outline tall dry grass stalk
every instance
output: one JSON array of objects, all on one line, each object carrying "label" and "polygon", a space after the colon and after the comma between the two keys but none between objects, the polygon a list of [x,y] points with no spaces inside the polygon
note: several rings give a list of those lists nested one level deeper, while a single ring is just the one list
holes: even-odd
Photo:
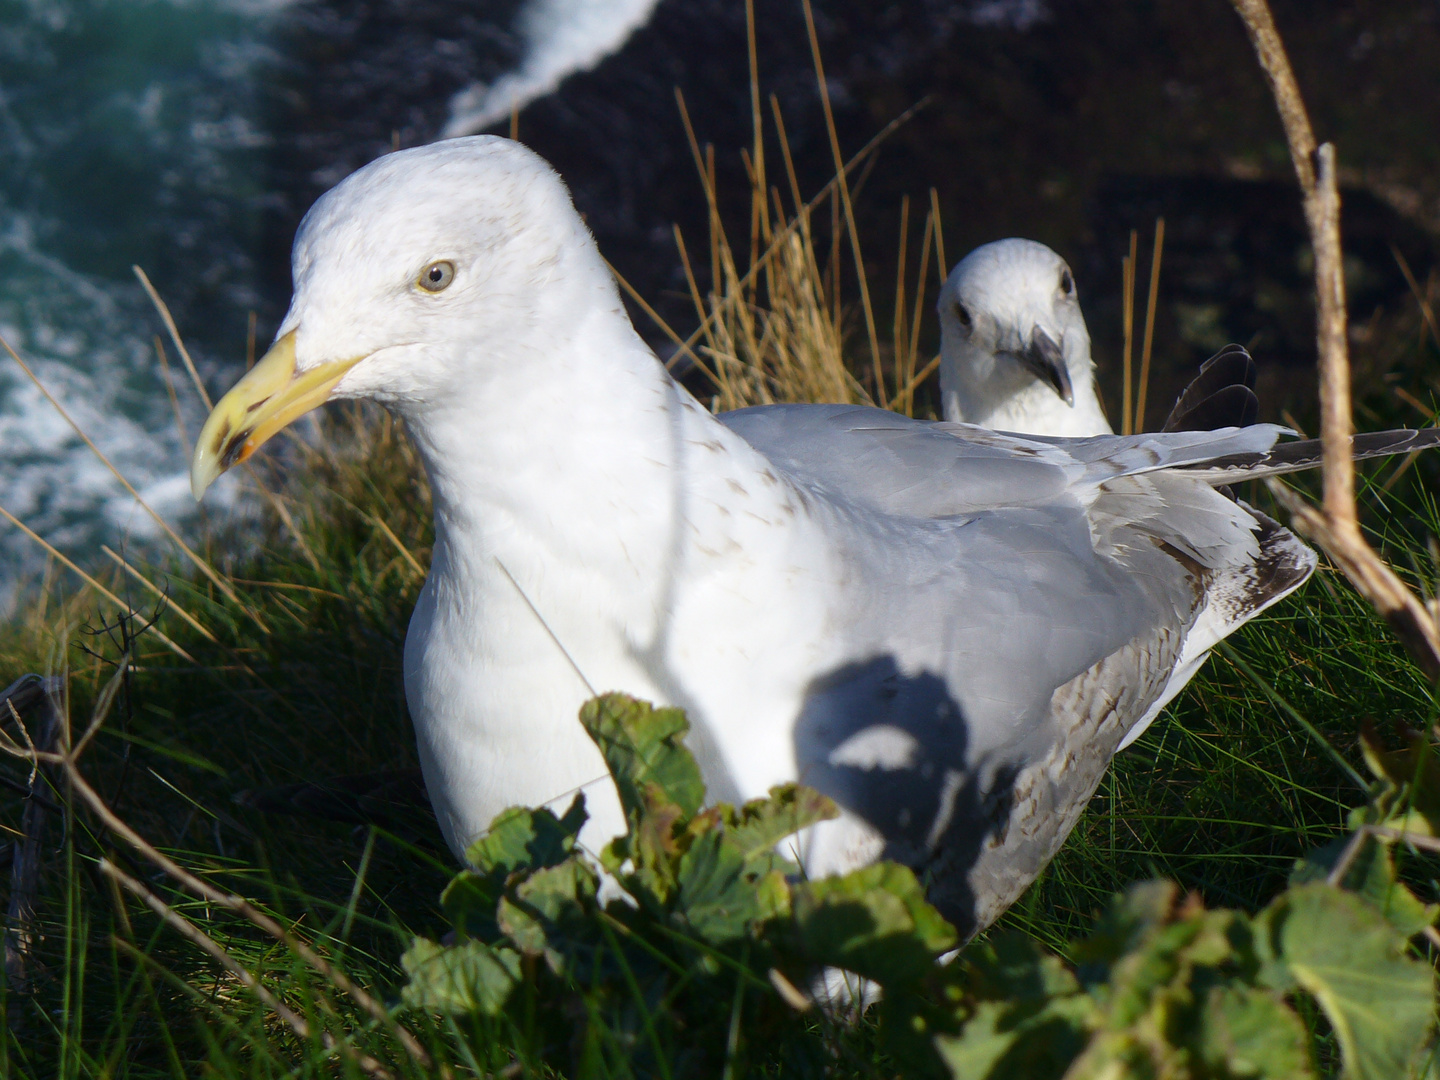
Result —
[{"label": "tall dry grass stalk", "polygon": [[[908,198],[902,204],[892,341],[880,341],[855,223],[848,176],[913,110],[901,115],[848,162],[842,161],[822,77],[822,97],[837,173],[819,194],[806,202],[800,189],[778,100],[770,97],[772,131],[767,131],[756,69],[753,3],[746,3],[750,36],[752,145],[742,153],[749,185],[749,230],[744,245],[733,244],[721,214],[713,147],[700,145],[681,94],[677,100],[708,210],[708,289],[703,289],[683,235],[676,229],[676,241],[700,327],[688,342],[661,325],[683,353],[703,369],[715,388],[713,407],[720,411],[765,404],[803,402],[876,404],[913,415],[916,388],[936,369],[938,358],[921,366],[918,355],[931,251],[935,251],[940,278],[945,274],[938,201],[932,190],[922,229],[918,265],[912,270],[907,257],[911,224]],[[868,346],[867,363],[855,364],[847,356],[851,305],[842,292],[847,247]],[[789,202],[769,176],[766,151],[768,138],[779,148]]]},{"label": "tall dry grass stalk", "polygon": [[[779,189],[768,185],[762,155],[745,152],[751,209],[746,263],[738,257],[718,208],[712,148],[701,150],[681,100],[681,109],[709,209],[710,289],[701,289],[688,246],[677,228],[676,242],[700,325],[695,345],[672,338],[700,364],[715,388],[714,409],[721,411],[757,405],[793,402],[874,404],[913,414],[916,388],[935,370],[936,362],[918,364],[921,323],[925,315],[930,254],[933,248],[943,277],[944,267],[939,254],[937,208],[932,204],[923,222],[918,267],[907,266],[906,243],[900,247],[892,341],[877,344],[878,363],[853,366],[847,355],[849,306],[841,292],[843,256],[834,208],[842,199],[835,181],[809,202],[803,201],[791,161],[783,120],[772,97],[775,132],[785,162],[793,209],[788,211]],[[909,236],[908,199],[902,206],[902,236]],[[873,149],[873,143],[846,166],[847,171]],[[757,145],[765,135],[757,112]],[[831,235],[817,238],[817,220]]]}]

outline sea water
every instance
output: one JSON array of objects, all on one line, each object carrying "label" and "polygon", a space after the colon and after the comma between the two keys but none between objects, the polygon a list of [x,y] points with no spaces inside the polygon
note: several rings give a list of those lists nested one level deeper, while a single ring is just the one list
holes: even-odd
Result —
[{"label": "sea water", "polygon": [[[287,11],[285,0],[2,0],[0,15],[0,331],[75,424],[68,422],[9,356],[0,356],[0,505],[60,550],[88,565],[101,560],[100,544],[119,549],[154,545],[162,531],[75,430],[83,431],[154,512],[182,530],[195,522],[187,475],[189,449],[206,411],[131,266],[143,267],[171,307],[203,380],[214,394],[230,384],[242,368],[252,311],[270,331],[286,300],[282,272],[263,266],[262,221],[267,205],[267,156],[276,144],[264,92],[275,71],[291,60],[278,52],[274,30]],[[647,18],[655,0],[526,0],[495,31],[523,41],[523,60],[511,77],[466,89],[439,107],[458,131],[503,97],[505,112],[554,87],[569,71],[596,63]],[[0,610],[14,602],[18,584],[34,578],[46,562],[43,550],[6,521],[0,521]],[[207,499],[208,513],[245,503],[238,481],[227,477]],[[156,339],[169,355],[171,383],[167,388]]]}]

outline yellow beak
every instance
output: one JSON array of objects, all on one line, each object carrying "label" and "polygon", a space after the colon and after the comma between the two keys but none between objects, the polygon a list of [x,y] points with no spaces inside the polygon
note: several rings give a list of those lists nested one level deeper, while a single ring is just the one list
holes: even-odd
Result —
[{"label": "yellow beak", "polygon": [[295,331],[280,338],[257,364],[214,406],[197,440],[191,464],[192,493],[197,501],[220,474],[251,456],[268,439],[307,412],[324,403],[342,377],[363,357],[325,363],[297,375],[295,369]]}]

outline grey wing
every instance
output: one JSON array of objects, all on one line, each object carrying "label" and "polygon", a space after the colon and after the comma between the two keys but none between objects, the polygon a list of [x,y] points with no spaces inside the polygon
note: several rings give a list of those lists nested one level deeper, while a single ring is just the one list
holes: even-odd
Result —
[{"label": "grey wing", "polygon": [[871,570],[867,597],[852,613],[858,639],[852,662],[813,681],[794,728],[800,780],[828,794],[882,837],[886,856],[910,865],[927,881],[931,900],[966,934],[984,927],[1017,898],[1061,846],[1129,730],[1166,691],[1205,603],[1211,573],[1178,553],[1144,541],[1112,558],[1094,550],[1085,512],[1075,508],[979,512],[971,518],[913,525],[930,533],[924,545],[896,525],[857,552]]},{"label": "grey wing", "polygon": [[823,491],[826,496],[863,504],[887,513],[926,518],[953,516],[984,509],[1044,506],[1063,500],[1090,503],[1103,483],[1118,477],[1179,468],[1200,469],[1215,461],[1266,459],[1283,429],[1270,424],[1203,432],[1148,433],[1134,436],[1099,436],[1081,439],[1015,435],[966,424],[921,421],[869,406],[782,405],[757,407],[721,414],[718,418],[799,484]]},{"label": "grey wing", "polygon": [[1123,739],[1182,687],[1214,642],[1305,580],[1314,556],[1288,532],[1176,468],[1228,454],[1265,454],[1279,429],[1069,440],[1018,438],[961,425],[927,424],[877,410],[847,407],[768,407],[720,417],[814,498],[850,556],[852,662],[814,681],[795,731],[803,781],[824,790],[883,837],[888,855],[911,864],[928,879],[932,899],[966,932],[981,929],[1018,897],[1063,843]]}]

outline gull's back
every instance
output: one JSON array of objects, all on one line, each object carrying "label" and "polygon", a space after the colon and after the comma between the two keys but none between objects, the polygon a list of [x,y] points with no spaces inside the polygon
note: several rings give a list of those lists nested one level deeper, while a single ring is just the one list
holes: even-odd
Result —
[{"label": "gull's back", "polygon": [[[800,776],[869,824],[885,852],[929,876],[932,899],[965,929],[982,928],[1014,900],[1058,849],[1129,731],[1158,711],[1178,669],[1198,645],[1206,648],[1305,581],[1315,556],[1291,534],[1183,472],[1187,464],[1263,453],[1275,440],[1278,428],[1082,440],[1026,440],[964,425],[929,424],[875,409],[844,406],[772,406],[724,414],[720,418],[803,492],[855,572],[837,592],[833,619],[848,637],[851,661],[810,684],[794,735]],[[815,861],[826,871],[833,856],[821,851]],[[1227,614],[1213,626],[1217,597]]]}]

